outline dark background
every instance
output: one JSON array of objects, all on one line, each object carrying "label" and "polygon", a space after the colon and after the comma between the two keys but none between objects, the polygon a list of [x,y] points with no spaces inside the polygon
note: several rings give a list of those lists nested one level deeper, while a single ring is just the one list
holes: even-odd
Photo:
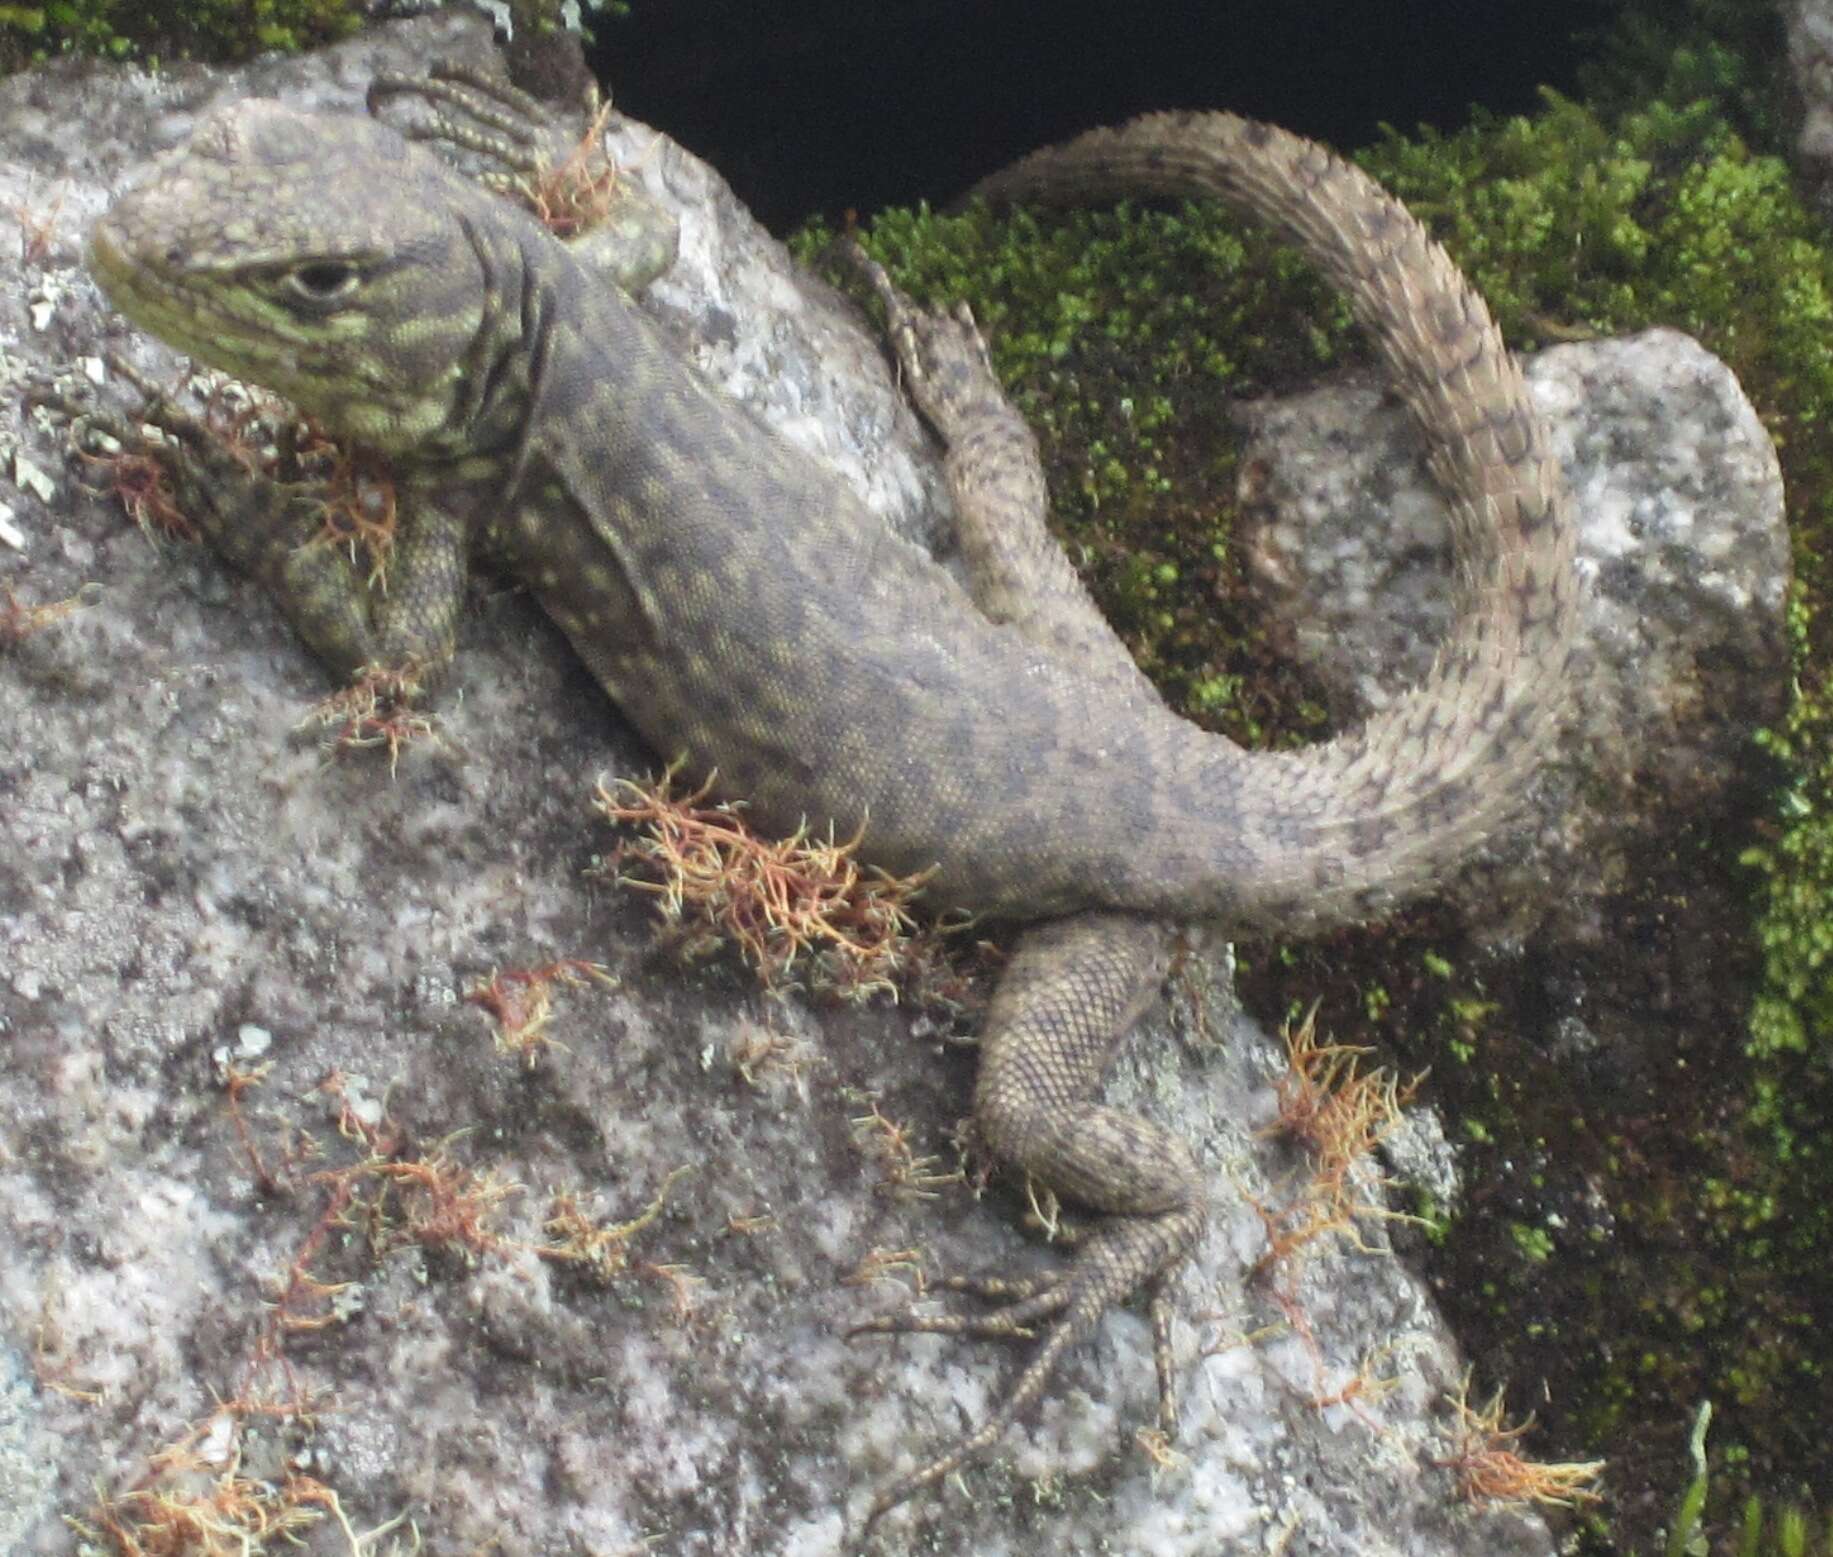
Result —
[{"label": "dark background", "polygon": [[1228,107],[1351,149],[1375,140],[1382,122],[1409,131],[1422,122],[1448,131],[1466,123],[1472,102],[1502,113],[1532,111],[1542,82],[1570,92],[1589,47],[1573,35],[1608,24],[1618,0],[1219,0],[1208,5],[1132,0],[635,0],[632,18],[597,20],[594,66],[622,109],[667,131],[714,165],[767,225],[780,233],[807,216],[950,198],[977,177],[1035,146],[1151,108]]}]

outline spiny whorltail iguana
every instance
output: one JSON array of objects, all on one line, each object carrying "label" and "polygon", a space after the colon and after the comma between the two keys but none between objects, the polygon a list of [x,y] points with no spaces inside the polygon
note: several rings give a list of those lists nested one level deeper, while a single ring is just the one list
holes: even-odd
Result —
[{"label": "spiny whorltail iguana", "polygon": [[932,870],[930,902],[1039,926],[1024,935],[995,995],[986,1026],[974,1114],[993,1151],[1099,1217],[1064,1269],[1038,1282],[957,1284],[1003,1301],[980,1317],[888,1317],[867,1327],[1043,1337],[1002,1405],[979,1430],[878,1494],[873,1517],[990,1445],[1107,1308],[1144,1286],[1155,1292],[1163,1423],[1175,1422],[1161,1288],[1205,1221],[1200,1175],[1188,1150],[1156,1125],[1095,1100],[1106,1062],[1163,975],[1168,921],[1287,935],[1370,918],[1441,879],[1499,824],[1549,750],[1564,700],[1578,596],[1573,531],[1545,433],[1485,307],[1411,215],[1365,176],[1314,144],[1225,114],[1156,115],[1037,154],[981,186],[991,199],[1084,200],[1123,194],[1215,195],[1279,227],[1346,294],[1421,427],[1454,516],[1463,609],[1427,680],[1355,731],[1304,752],[1248,753],[1171,715],[1132,667],[1044,533],[1031,440],[999,396],[969,323],[915,313],[883,283],[898,348],[920,402],[946,440],[974,578],[971,595],[885,528],[844,484],[707,385],[642,312],[530,219],[383,125],[245,101],[219,112],[94,226],[89,262],[127,316],[201,360],[283,393],[331,430],[390,458],[402,509],[387,594],[375,594],[336,549],[303,548],[287,505],[220,504],[202,518],[221,551],[268,584],[305,640],[343,677],[381,667],[429,680],[449,661],[471,555],[485,545],[535,596],[656,752],[717,775],[763,827],[863,830],[867,858],[893,872]]}]

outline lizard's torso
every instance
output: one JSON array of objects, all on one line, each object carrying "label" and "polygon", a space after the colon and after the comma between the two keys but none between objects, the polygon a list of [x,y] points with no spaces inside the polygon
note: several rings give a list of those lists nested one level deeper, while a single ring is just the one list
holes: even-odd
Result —
[{"label": "lizard's torso", "polygon": [[848,837],[863,824],[874,861],[896,871],[936,868],[927,898],[995,914],[1060,913],[1149,888],[1128,878],[1179,816],[1172,785],[1141,780],[1139,753],[1186,728],[1157,710],[1132,706],[1085,682],[1017,634],[983,619],[943,569],[868,514],[847,486],[708,386],[641,311],[575,270],[570,256],[543,242],[531,257],[561,325],[546,352],[542,388],[526,395],[541,410],[510,493],[509,460],[478,488],[479,507],[510,501],[490,522],[491,550],[531,591],[657,752],[718,773],[721,790],[744,799],[764,827],[791,830],[805,817]]}]

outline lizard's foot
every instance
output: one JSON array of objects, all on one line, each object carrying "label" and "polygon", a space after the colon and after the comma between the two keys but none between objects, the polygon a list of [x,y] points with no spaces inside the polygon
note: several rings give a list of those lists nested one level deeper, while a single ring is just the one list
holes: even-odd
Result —
[{"label": "lizard's foot", "polygon": [[459,63],[436,63],[424,79],[383,72],[373,79],[367,97],[368,110],[378,118],[389,99],[412,96],[427,108],[421,119],[395,125],[408,138],[434,143],[482,162],[473,171],[480,182],[528,208],[548,229],[572,247],[576,257],[627,292],[634,293],[671,268],[679,252],[679,228],[673,216],[635,186],[605,152],[603,135],[611,109],[592,86],[585,99],[586,128],[576,137],[553,128],[547,106],[505,80]]},{"label": "lizard's foot", "polygon": [[1091,598],[1045,523],[1048,500],[1035,438],[1001,390],[982,334],[964,303],[948,313],[918,308],[855,243],[842,251],[875,289],[885,309],[887,337],[898,365],[903,389],[946,446],[945,470],[955,509],[955,530],[974,603],[990,620],[1011,626],[1049,652],[1129,700],[1155,701],[1157,696]]},{"label": "lizard's foot", "polygon": [[78,457],[104,470],[103,492],[113,492],[142,529],[206,541],[236,565],[259,575],[257,551],[329,544],[368,561],[370,583],[382,587],[394,529],[393,485],[375,459],[346,451],[279,398],[226,382],[211,396],[202,414],[183,408],[170,390],[152,382],[124,358],[110,354],[109,367],[134,391],[139,403],[123,412],[53,387],[33,398],[73,419]]},{"label": "lizard's foot", "polygon": [[422,710],[426,682],[419,668],[411,664],[402,669],[378,665],[361,667],[351,685],[316,704],[299,726],[334,730],[329,744],[338,751],[386,748],[391,776],[396,773],[402,749],[438,738],[438,727],[432,716]]},{"label": "lizard's foot", "polygon": [[[366,98],[367,110],[374,116],[391,97],[414,96],[429,104],[431,121],[398,126],[411,139],[436,142],[474,155],[494,165],[480,180],[505,192],[518,193],[525,181],[538,181],[563,160],[569,149],[546,123],[547,110],[537,99],[498,76],[457,62],[441,61],[433,64],[424,78],[383,71],[372,79]],[[584,104],[588,117],[595,117],[601,107],[594,87]]]},{"label": "lizard's foot", "polygon": [[1103,1313],[1142,1286],[1148,1293],[1158,1391],[1158,1426],[1168,1439],[1176,1435],[1178,1410],[1176,1378],[1170,1339],[1171,1304],[1167,1276],[1200,1233],[1204,1218],[1200,1207],[1149,1218],[1108,1218],[1090,1229],[1070,1266],[1032,1278],[948,1276],[933,1284],[942,1291],[964,1294],[996,1305],[989,1312],[928,1314],[906,1311],[870,1317],[849,1331],[849,1335],[921,1333],[1036,1342],[1035,1350],[988,1419],[920,1467],[877,1490],[866,1516],[866,1531],[891,1509],[942,1480],[995,1445],[1012,1421],[1042,1396],[1063,1354],[1092,1334]]},{"label": "lizard's foot", "polygon": [[[55,386],[33,392],[31,400],[72,417],[74,452],[104,475],[100,491],[116,496],[142,529],[203,539],[226,561],[267,588],[300,635],[333,669],[349,676],[382,657],[370,621],[371,606],[379,597],[376,541],[337,529],[332,516],[367,501],[367,489],[338,480],[336,447],[307,427],[280,401],[231,408],[215,401],[202,415],[186,409],[122,358],[110,357],[110,368],[139,395],[141,404],[118,410]],[[353,555],[362,548],[372,551],[367,581]],[[392,533],[392,523],[379,520],[371,528]]]},{"label": "lizard's foot", "polygon": [[110,354],[110,369],[138,395],[140,404],[124,412],[53,385],[34,390],[28,399],[71,418],[74,453],[104,474],[103,483],[88,490],[115,495],[142,530],[192,540],[207,539],[220,547],[232,543],[231,534],[250,510],[271,503],[276,485],[250,442],[238,436],[242,420],[232,415],[196,414],[181,407],[167,389],[152,382],[123,358]]},{"label": "lizard's foot", "polygon": [[944,1288],[989,1298],[996,1306],[984,1314],[892,1314],[859,1327],[868,1333],[929,1332],[1001,1339],[1033,1338],[1034,1349],[991,1417],[942,1453],[879,1492],[871,1504],[870,1521],[992,1447],[1012,1420],[1041,1396],[1063,1354],[1092,1335],[1103,1314],[1142,1289],[1151,1296],[1161,1429],[1168,1438],[1176,1429],[1176,1391],[1170,1344],[1167,1280],[1193,1248],[1207,1219],[1203,1177],[1189,1149],[1151,1120],[1095,1101],[1092,1096],[1117,1042],[1156,994],[1169,958],[1171,936],[1164,926],[1128,915],[1083,914],[1033,927],[1022,936],[989,1003],[974,1105],[975,1132],[990,1154],[1027,1173],[1032,1183],[1093,1212],[1064,1268],[1029,1280],[948,1281]]},{"label": "lizard's foot", "polygon": [[895,286],[882,266],[853,241],[842,243],[840,253],[872,286],[886,312],[886,333],[901,370],[905,391],[944,441],[953,444],[975,418],[1004,412],[1006,401],[991,364],[988,348],[967,304],[961,301],[948,313],[920,308]]}]

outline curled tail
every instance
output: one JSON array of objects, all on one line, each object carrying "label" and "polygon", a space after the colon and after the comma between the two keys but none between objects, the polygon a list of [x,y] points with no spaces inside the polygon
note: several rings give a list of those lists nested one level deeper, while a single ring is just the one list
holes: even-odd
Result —
[{"label": "curled tail", "polygon": [[1154,114],[1035,153],[977,186],[973,193],[1001,203],[1083,204],[1126,196],[1218,197],[1279,229],[1345,294],[1429,442],[1431,468],[1450,498],[1462,607],[1427,679],[1355,731],[1302,752],[1251,754],[1176,725],[1151,733],[1159,768],[1172,779],[1161,801],[1190,824],[1139,855],[1128,906],[1189,918],[1194,913],[1257,929],[1294,930],[1366,918],[1443,878],[1507,814],[1552,746],[1567,690],[1579,598],[1574,531],[1560,474],[1520,373],[1481,299],[1408,211],[1365,175],[1314,143],[1225,113]]}]

